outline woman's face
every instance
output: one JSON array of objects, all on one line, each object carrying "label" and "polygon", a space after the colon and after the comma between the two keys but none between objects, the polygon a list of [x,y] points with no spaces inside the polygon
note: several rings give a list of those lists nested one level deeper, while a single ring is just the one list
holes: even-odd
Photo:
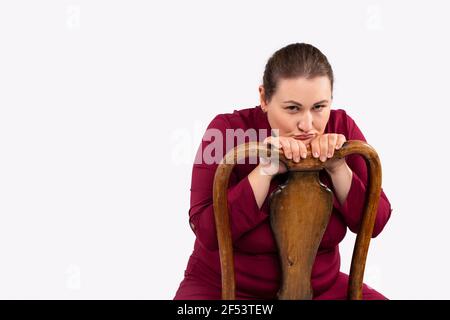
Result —
[{"label": "woman's face", "polygon": [[312,136],[306,140],[302,140],[305,144],[309,144],[313,138],[320,134],[323,134],[329,118],[331,109],[332,97],[330,79],[326,76],[320,76],[310,79],[301,77],[290,79],[279,79],[276,91],[272,96],[270,103],[266,103],[264,97],[264,89],[262,85],[259,87],[261,108],[267,112],[268,120],[272,129],[279,129],[279,135],[293,137],[300,135],[312,134]]}]

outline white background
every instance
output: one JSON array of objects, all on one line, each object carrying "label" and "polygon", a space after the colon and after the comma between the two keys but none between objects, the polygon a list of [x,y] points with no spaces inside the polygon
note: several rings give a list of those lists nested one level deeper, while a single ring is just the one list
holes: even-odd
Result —
[{"label": "white background", "polygon": [[[447,1],[182,1],[62,1],[5,1],[0,1],[0,299],[172,299],[180,282],[193,246],[194,236],[188,225],[190,179],[194,152],[209,121],[217,114],[259,105],[258,90],[266,61],[274,51],[292,42],[306,42],[317,46],[328,58],[335,72],[334,109],[343,108],[353,117],[371,145],[378,151],[383,165],[383,187],[394,209],[391,219],[383,232],[371,242],[364,281],[391,299],[449,299],[450,267],[448,228],[448,138],[450,49],[448,38],[450,6]],[[348,272],[354,236],[350,232],[341,245],[342,271]]]}]

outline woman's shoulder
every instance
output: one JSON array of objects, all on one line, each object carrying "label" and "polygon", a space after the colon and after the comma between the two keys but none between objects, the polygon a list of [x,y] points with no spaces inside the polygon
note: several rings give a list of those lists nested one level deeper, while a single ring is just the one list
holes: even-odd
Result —
[{"label": "woman's shoulder", "polygon": [[254,107],[239,109],[235,109],[231,112],[218,114],[213,118],[208,127],[210,128],[212,127],[220,129],[243,129],[256,128],[261,127],[265,125],[263,113],[259,105]]},{"label": "woman's shoulder", "polygon": [[330,117],[326,129],[326,133],[337,133],[344,134],[348,139],[352,132],[354,125],[355,127],[355,122],[351,116],[347,112],[345,109],[332,109],[330,113]]}]

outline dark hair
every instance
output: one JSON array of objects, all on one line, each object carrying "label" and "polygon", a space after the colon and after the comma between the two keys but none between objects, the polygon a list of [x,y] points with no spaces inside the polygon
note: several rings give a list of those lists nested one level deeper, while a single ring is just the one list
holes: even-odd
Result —
[{"label": "dark hair", "polygon": [[263,78],[263,84],[265,95],[265,101],[269,103],[277,88],[278,81],[283,78],[286,79],[300,77],[311,79],[317,76],[328,76],[331,86],[331,91],[333,91],[333,84],[334,80],[332,68],[324,54],[318,49],[310,44],[302,43],[292,43],[276,51],[269,59],[265,67]]}]

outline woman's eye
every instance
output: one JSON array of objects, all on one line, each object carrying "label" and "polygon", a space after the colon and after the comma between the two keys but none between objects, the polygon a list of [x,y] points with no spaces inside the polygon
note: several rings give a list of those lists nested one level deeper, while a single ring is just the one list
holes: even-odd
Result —
[{"label": "woman's eye", "polygon": [[296,106],[288,106],[287,109],[292,110],[298,110],[298,107]]},{"label": "woman's eye", "polygon": [[314,106],[314,109],[318,111],[319,110],[320,110],[326,106],[323,105],[318,105]]}]

